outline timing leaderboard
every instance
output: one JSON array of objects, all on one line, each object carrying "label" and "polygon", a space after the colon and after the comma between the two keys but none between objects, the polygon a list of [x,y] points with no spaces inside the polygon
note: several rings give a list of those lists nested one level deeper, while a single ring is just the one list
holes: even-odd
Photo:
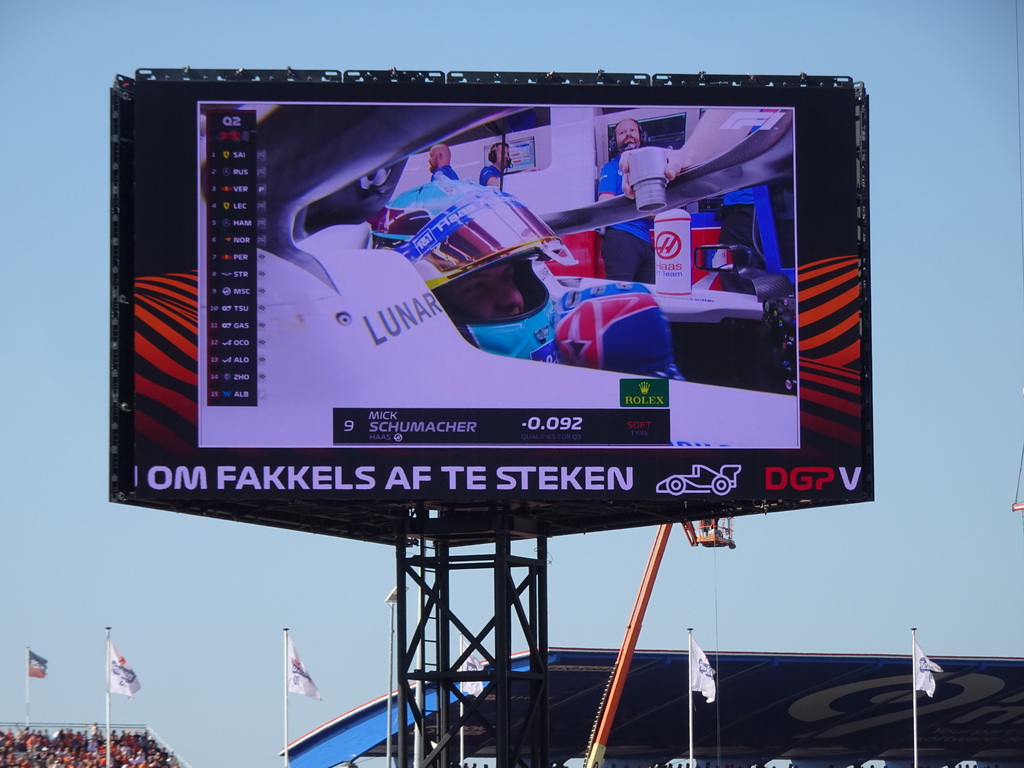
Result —
[{"label": "timing leaderboard", "polygon": [[670,412],[665,409],[371,409],[336,408],[333,412],[334,445],[384,445],[423,444],[446,445],[460,444],[518,446],[605,446],[668,445],[670,441]]},{"label": "timing leaderboard", "polygon": [[257,345],[257,284],[256,249],[266,225],[261,209],[265,206],[265,184],[257,180],[265,169],[261,153],[256,146],[256,116],[254,111],[211,111],[208,116],[207,156],[205,166],[209,207],[206,220],[207,240],[205,267],[207,321],[205,326],[207,386],[207,406],[256,406],[258,374]]}]

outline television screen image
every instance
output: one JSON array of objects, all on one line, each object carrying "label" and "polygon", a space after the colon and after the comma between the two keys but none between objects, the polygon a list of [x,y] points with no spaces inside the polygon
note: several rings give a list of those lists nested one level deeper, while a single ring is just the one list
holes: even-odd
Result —
[{"label": "television screen image", "polygon": [[[681,187],[660,217],[639,214],[634,201],[622,196],[595,207],[592,179],[595,173],[592,108],[577,108],[539,132],[560,162],[500,191],[430,168],[430,151],[411,154],[384,144],[382,168],[364,168],[367,161],[312,144],[293,126],[314,123],[331,134],[377,135],[380,124],[398,124],[415,133],[419,115],[445,107],[251,104],[235,110],[199,104],[198,213],[206,228],[196,262],[200,300],[200,447],[312,447],[416,444],[677,447],[699,444],[751,448],[799,448],[799,399],[796,387],[777,386],[755,348],[736,352],[723,370],[686,377],[690,352],[683,337],[712,312],[719,318],[760,323],[764,310],[754,282],[772,280],[770,299],[793,299],[796,287],[782,274],[761,269],[741,291],[677,289],[682,258],[666,259],[652,282],[612,280],[582,271],[567,240],[598,225],[639,227],[646,239],[676,237],[679,204],[694,203]],[[761,154],[729,183],[793,185],[792,115],[787,110],[707,110],[703,119],[724,135],[708,151]],[[463,124],[447,142],[452,157],[480,122],[530,107],[503,106]],[[380,210],[369,210],[383,188],[391,193]],[[305,179],[294,169],[314,164],[318,175]],[[588,217],[575,224],[563,224],[574,212]],[[337,157],[334,170],[318,156]]]}]

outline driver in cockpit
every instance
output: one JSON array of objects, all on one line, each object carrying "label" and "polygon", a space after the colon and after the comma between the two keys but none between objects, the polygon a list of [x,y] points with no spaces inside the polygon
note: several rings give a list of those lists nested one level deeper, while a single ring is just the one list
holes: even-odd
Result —
[{"label": "driver in cockpit", "polygon": [[515,198],[492,187],[444,180],[417,187],[394,198],[374,234],[374,246],[392,248],[405,256],[414,265],[462,335],[477,348],[500,355],[653,376],[682,378],[675,364],[668,325],[653,295],[644,285],[633,283],[608,283],[581,290],[566,290],[560,286],[555,300],[541,275],[552,279],[544,262],[576,263],[558,236]]}]

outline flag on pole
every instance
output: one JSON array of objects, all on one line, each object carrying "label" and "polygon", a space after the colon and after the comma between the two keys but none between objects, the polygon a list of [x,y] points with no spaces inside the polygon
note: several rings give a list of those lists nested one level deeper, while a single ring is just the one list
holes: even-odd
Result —
[{"label": "flag on pole", "polygon": [[45,678],[47,671],[47,660],[33,652],[29,651],[28,676],[38,678]]},{"label": "flag on pole", "polygon": [[299,659],[290,636],[287,641],[289,669],[287,691],[293,693],[299,693],[318,700],[323,700],[308,671]]},{"label": "flag on pole", "polygon": [[936,683],[932,672],[942,672],[941,667],[933,662],[926,656],[923,653],[915,639],[914,644],[914,685],[915,691],[924,691],[930,699],[933,695],[936,687]]},{"label": "flag on pole", "polygon": [[108,692],[124,695],[131,700],[141,687],[138,678],[134,671],[128,664],[125,659],[117,650],[112,641],[109,641],[109,661]]},{"label": "flag on pole", "polygon": [[[468,696],[475,698],[483,692],[484,684],[482,680],[463,681],[460,685],[461,691]],[[479,672],[484,669],[482,660],[473,653],[469,656],[460,668],[460,671]],[[464,653],[468,646],[464,637],[460,639],[461,652]]]},{"label": "flag on pole", "polygon": [[711,666],[704,652],[693,639],[691,634],[689,652],[690,676],[692,683],[691,691],[698,691],[702,693],[708,703],[714,702],[716,695],[716,684],[714,679],[715,671]]}]

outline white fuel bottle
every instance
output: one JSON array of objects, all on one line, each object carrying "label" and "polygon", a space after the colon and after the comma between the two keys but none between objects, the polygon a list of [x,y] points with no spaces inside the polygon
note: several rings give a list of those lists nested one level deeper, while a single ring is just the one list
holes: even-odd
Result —
[{"label": "white fuel bottle", "polygon": [[657,214],[654,220],[655,272],[655,293],[667,296],[689,295],[692,291],[691,275],[692,271],[691,216],[685,209],[681,208]]}]

